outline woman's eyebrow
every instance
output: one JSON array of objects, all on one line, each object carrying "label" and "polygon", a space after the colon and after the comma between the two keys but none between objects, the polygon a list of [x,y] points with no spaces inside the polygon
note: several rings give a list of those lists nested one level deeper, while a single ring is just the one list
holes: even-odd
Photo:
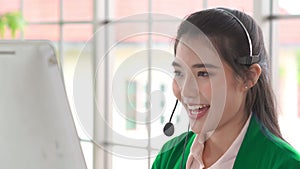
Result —
[{"label": "woman's eyebrow", "polygon": [[[204,64],[200,63],[202,64],[198,63],[200,64],[195,64],[191,67],[196,68],[218,68],[218,67],[212,64]],[[178,63],[174,61],[172,63],[173,68],[174,67],[180,67],[182,66]]]},{"label": "woman's eyebrow", "polygon": [[182,66],[178,63],[174,61],[172,63],[173,68],[174,67],[180,67]]},{"label": "woman's eyebrow", "polygon": [[218,67],[212,64],[195,64],[191,67],[196,68],[218,68]]}]

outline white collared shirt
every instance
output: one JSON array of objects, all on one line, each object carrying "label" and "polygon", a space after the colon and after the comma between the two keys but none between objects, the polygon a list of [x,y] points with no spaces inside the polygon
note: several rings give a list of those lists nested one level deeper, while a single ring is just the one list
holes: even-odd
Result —
[{"label": "white collared shirt", "polygon": [[[237,155],[240,147],[242,143],[247,130],[249,125],[250,117],[251,119],[251,113],[247,121],[239,134],[227,151],[212,165],[206,169],[232,169]],[[204,147],[204,143],[200,143],[199,141],[200,137],[201,136],[197,135],[191,147],[189,156],[187,161],[186,168],[187,169],[202,169],[205,167],[202,160],[202,155]]]}]

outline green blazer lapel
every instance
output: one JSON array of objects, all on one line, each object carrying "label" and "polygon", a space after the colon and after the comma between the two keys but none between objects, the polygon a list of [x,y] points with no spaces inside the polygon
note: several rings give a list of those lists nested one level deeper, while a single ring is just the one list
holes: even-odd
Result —
[{"label": "green blazer lapel", "polygon": [[258,163],[262,148],[260,147],[262,140],[260,134],[260,128],[254,116],[252,116],[250,122],[250,123],[241,146],[236,158],[233,169],[241,169],[241,168],[245,169],[249,168],[249,169],[253,166],[257,166],[256,163]]}]

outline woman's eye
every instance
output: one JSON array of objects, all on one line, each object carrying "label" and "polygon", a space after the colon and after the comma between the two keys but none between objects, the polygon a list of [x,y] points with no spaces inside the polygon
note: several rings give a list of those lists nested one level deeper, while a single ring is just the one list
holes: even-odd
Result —
[{"label": "woman's eye", "polygon": [[199,76],[204,77],[208,77],[209,75],[209,73],[205,71],[201,71],[197,73],[198,77],[201,77]]},{"label": "woman's eye", "polygon": [[182,76],[182,73],[179,71],[174,71],[174,75],[178,77]]}]

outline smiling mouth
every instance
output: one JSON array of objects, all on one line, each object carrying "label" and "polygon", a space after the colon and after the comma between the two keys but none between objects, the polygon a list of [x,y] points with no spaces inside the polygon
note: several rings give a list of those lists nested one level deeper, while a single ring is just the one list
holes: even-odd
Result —
[{"label": "smiling mouth", "polygon": [[190,117],[198,119],[199,118],[200,118],[206,114],[206,113],[210,107],[210,105],[206,104],[200,104],[198,105],[187,105],[187,109],[188,107]]}]

